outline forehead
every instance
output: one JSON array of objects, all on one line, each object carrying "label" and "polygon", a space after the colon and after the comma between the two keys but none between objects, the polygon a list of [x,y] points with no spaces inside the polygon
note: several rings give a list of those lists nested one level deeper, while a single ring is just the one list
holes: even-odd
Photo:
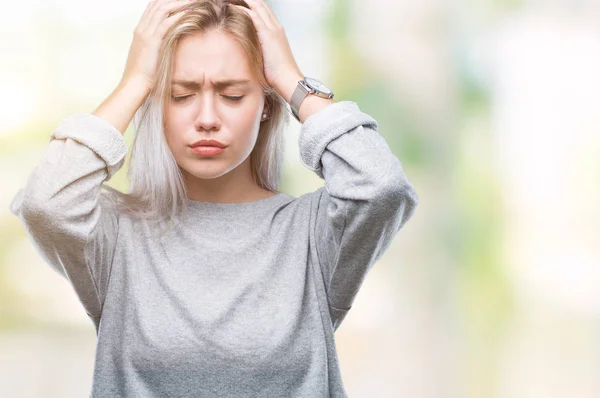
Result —
[{"label": "forehead", "polygon": [[251,70],[246,54],[235,40],[220,31],[213,30],[209,32],[187,36],[181,39],[176,48],[170,85],[186,87],[196,87],[210,85],[220,88],[230,86],[245,86],[258,83]]}]

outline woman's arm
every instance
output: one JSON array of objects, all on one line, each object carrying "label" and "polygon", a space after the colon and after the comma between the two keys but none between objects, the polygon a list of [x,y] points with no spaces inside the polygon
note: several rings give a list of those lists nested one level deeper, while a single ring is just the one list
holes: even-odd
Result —
[{"label": "woman's arm", "polygon": [[40,162],[30,175],[24,188],[19,191],[11,203],[11,211],[21,219],[29,236],[40,254],[49,265],[70,281],[86,311],[93,319],[99,319],[106,292],[118,230],[118,215],[106,205],[100,192],[102,183],[109,180],[123,165],[127,151],[123,135],[135,112],[144,99],[146,92],[144,87],[132,81],[132,84],[120,84],[94,114],[73,114],[64,119],[50,135],[50,141]]},{"label": "woman's arm", "polygon": [[337,329],[350,307],[369,270],[389,246],[400,229],[413,214],[418,202],[418,196],[404,173],[399,159],[394,155],[383,137],[377,132],[378,124],[372,117],[360,111],[356,103],[349,101],[341,101],[329,105],[309,117],[302,126],[299,139],[300,157],[302,164],[325,180],[325,187],[316,191],[314,199],[318,201],[315,224],[315,228],[311,232],[316,243],[317,253],[324,278],[333,326]]},{"label": "woman's arm", "polygon": [[181,10],[188,4],[173,1],[157,6],[157,2],[150,2],[135,29],[124,72],[119,84],[107,99],[91,114],[77,114],[67,117],[51,134],[49,144],[41,161],[31,174],[25,187],[18,192],[11,204],[11,211],[20,217],[33,241],[46,261],[71,282],[87,312],[98,325],[106,292],[117,237],[119,217],[116,212],[103,205],[103,197],[100,193],[102,183],[110,179],[123,165],[127,149],[123,135],[134,116],[151,90],[156,79],[158,61],[165,33],[185,13]]},{"label": "woman's arm", "polygon": [[124,134],[136,112],[150,92],[151,88],[140,78],[131,78],[121,82],[113,92],[96,109],[93,114],[105,120],[116,128],[122,134]]}]

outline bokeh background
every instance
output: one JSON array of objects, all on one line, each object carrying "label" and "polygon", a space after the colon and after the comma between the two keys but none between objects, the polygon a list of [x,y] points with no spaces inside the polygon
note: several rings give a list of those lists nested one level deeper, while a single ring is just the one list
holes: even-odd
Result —
[{"label": "bokeh background", "polygon": [[[418,209],[368,276],[336,337],[344,384],[350,397],[473,398],[600,398],[600,154],[600,2],[593,0],[480,0],[476,1],[392,0],[270,0],[269,4],[283,25],[301,70],[331,86],[338,100],[351,100],[379,121],[379,130],[403,165],[421,200]],[[95,351],[95,330],[67,281],[52,270],[36,252],[18,219],[8,211],[11,200],[42,156],[52,130],[70,113],[93,111],[113,90],[122,74],[133,32],[147,4],[146,0],[33,0],[4,3],[0,15],[0,177],[2,184],[0,203],[0,397],[81,397],[89,395]],[[297,143],[300,125],[292,119],[287,142],[284,192],[297,197],[325,183],[300,164]],[[107,183],[126,192],[126,166]],[[132,144],[132,125],[124,137]]]}]

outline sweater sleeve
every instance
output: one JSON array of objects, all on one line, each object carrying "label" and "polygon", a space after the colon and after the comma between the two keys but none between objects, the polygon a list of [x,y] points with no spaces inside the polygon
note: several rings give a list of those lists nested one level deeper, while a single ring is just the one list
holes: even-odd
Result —
[{"label": "sweater sleeve", "polygon": [[106,292],[118,230],[118,217],[115,211],[108,208],[106,199],[100,192],[102,183],[108,180],[122,167],[127,151],[127,146],[121,133],[107,121],[92,114],[72,114],[64,119],[52,133],[41,160],[31,173],[24,187],[19,190],[10,205],[11,212],[19,217],[35,247],[46,263],[69,281],[88,315],[95,321],[99,321]]},{"label": "sweater sleeve", "polygon": [[418,196],[403,171],[401,163],[378,132],[378,123],[370,116],[360,111],[356,103],[349,101],[334,102],[307,118],[301,128],[299,142],[301,163],[325,180],[325,187],[318,189],[313,197],[318,202],[314,229],[309,232],[313,235],[327,296],[330,314],[334,330],[338,328],[352,305],[353,301],[369,270],[390,245],[395,236],[413,213],[418,203]]}]

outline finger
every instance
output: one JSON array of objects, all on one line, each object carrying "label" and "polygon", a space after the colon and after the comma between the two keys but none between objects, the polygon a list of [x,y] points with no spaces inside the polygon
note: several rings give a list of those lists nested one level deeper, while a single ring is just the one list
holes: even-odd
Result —
[{"label": "finger", "polygon": [[151,17],[154,13],[155,8],[162,3],[169,0],[153,0],[149,1],[143,14],[138,25],[138,30],[143,33],[147,29],[151,19]]},{"label": "finger", "polygon": [[259,10],[259,14],[262,16],[268,26],[272,27],[277,27],[281,25],[275,15],[267,3],[263,0],[251,0],[246,2],[251,5],[251,7]]},{"label": "finger", "polygon": [[262,45],[264,41],[263,34],[267,28],[264,23],[256,13],[250,9],[245,7],[236,5],[231,5],[241,10],[249,16],[253,23],[255,27],[260,44]]},{"label": "finger", "polygon": [[151,18],[147,30],[153,35],[157,34],[160,25],[171,13],[179,11],[186,6],[190,5],[190,1],[186,0],[166,0],[157,5]]},{"label": "finger", "polygon": [[182,16],[186,14],[185,10],[173,13],[159,24],[155,33],[159,37],[163,40],[171,26],[175,24],[175,22],[179,20]]},{"label": "finger", "polygon": [[246,0],[246,2],[250,7],[250,11],[254,13],[255,17],[253,17],[253,21],[257,24],[256,20],[258,20],[262,30],[263,29],[267,29],[271,31],[274,30],[274,26],[273,26],[267,13],[261,3],[255,0]]},{"label": "finger", "polygon": [[140,21],[138,24],[137,28],[139,31],[143,31],[146,29],[148,21],[147,19],[148,17],[147,16],[151,7],[152,7],[153,3],[151,0],[147,5],[143,14],[140,19]]}]

